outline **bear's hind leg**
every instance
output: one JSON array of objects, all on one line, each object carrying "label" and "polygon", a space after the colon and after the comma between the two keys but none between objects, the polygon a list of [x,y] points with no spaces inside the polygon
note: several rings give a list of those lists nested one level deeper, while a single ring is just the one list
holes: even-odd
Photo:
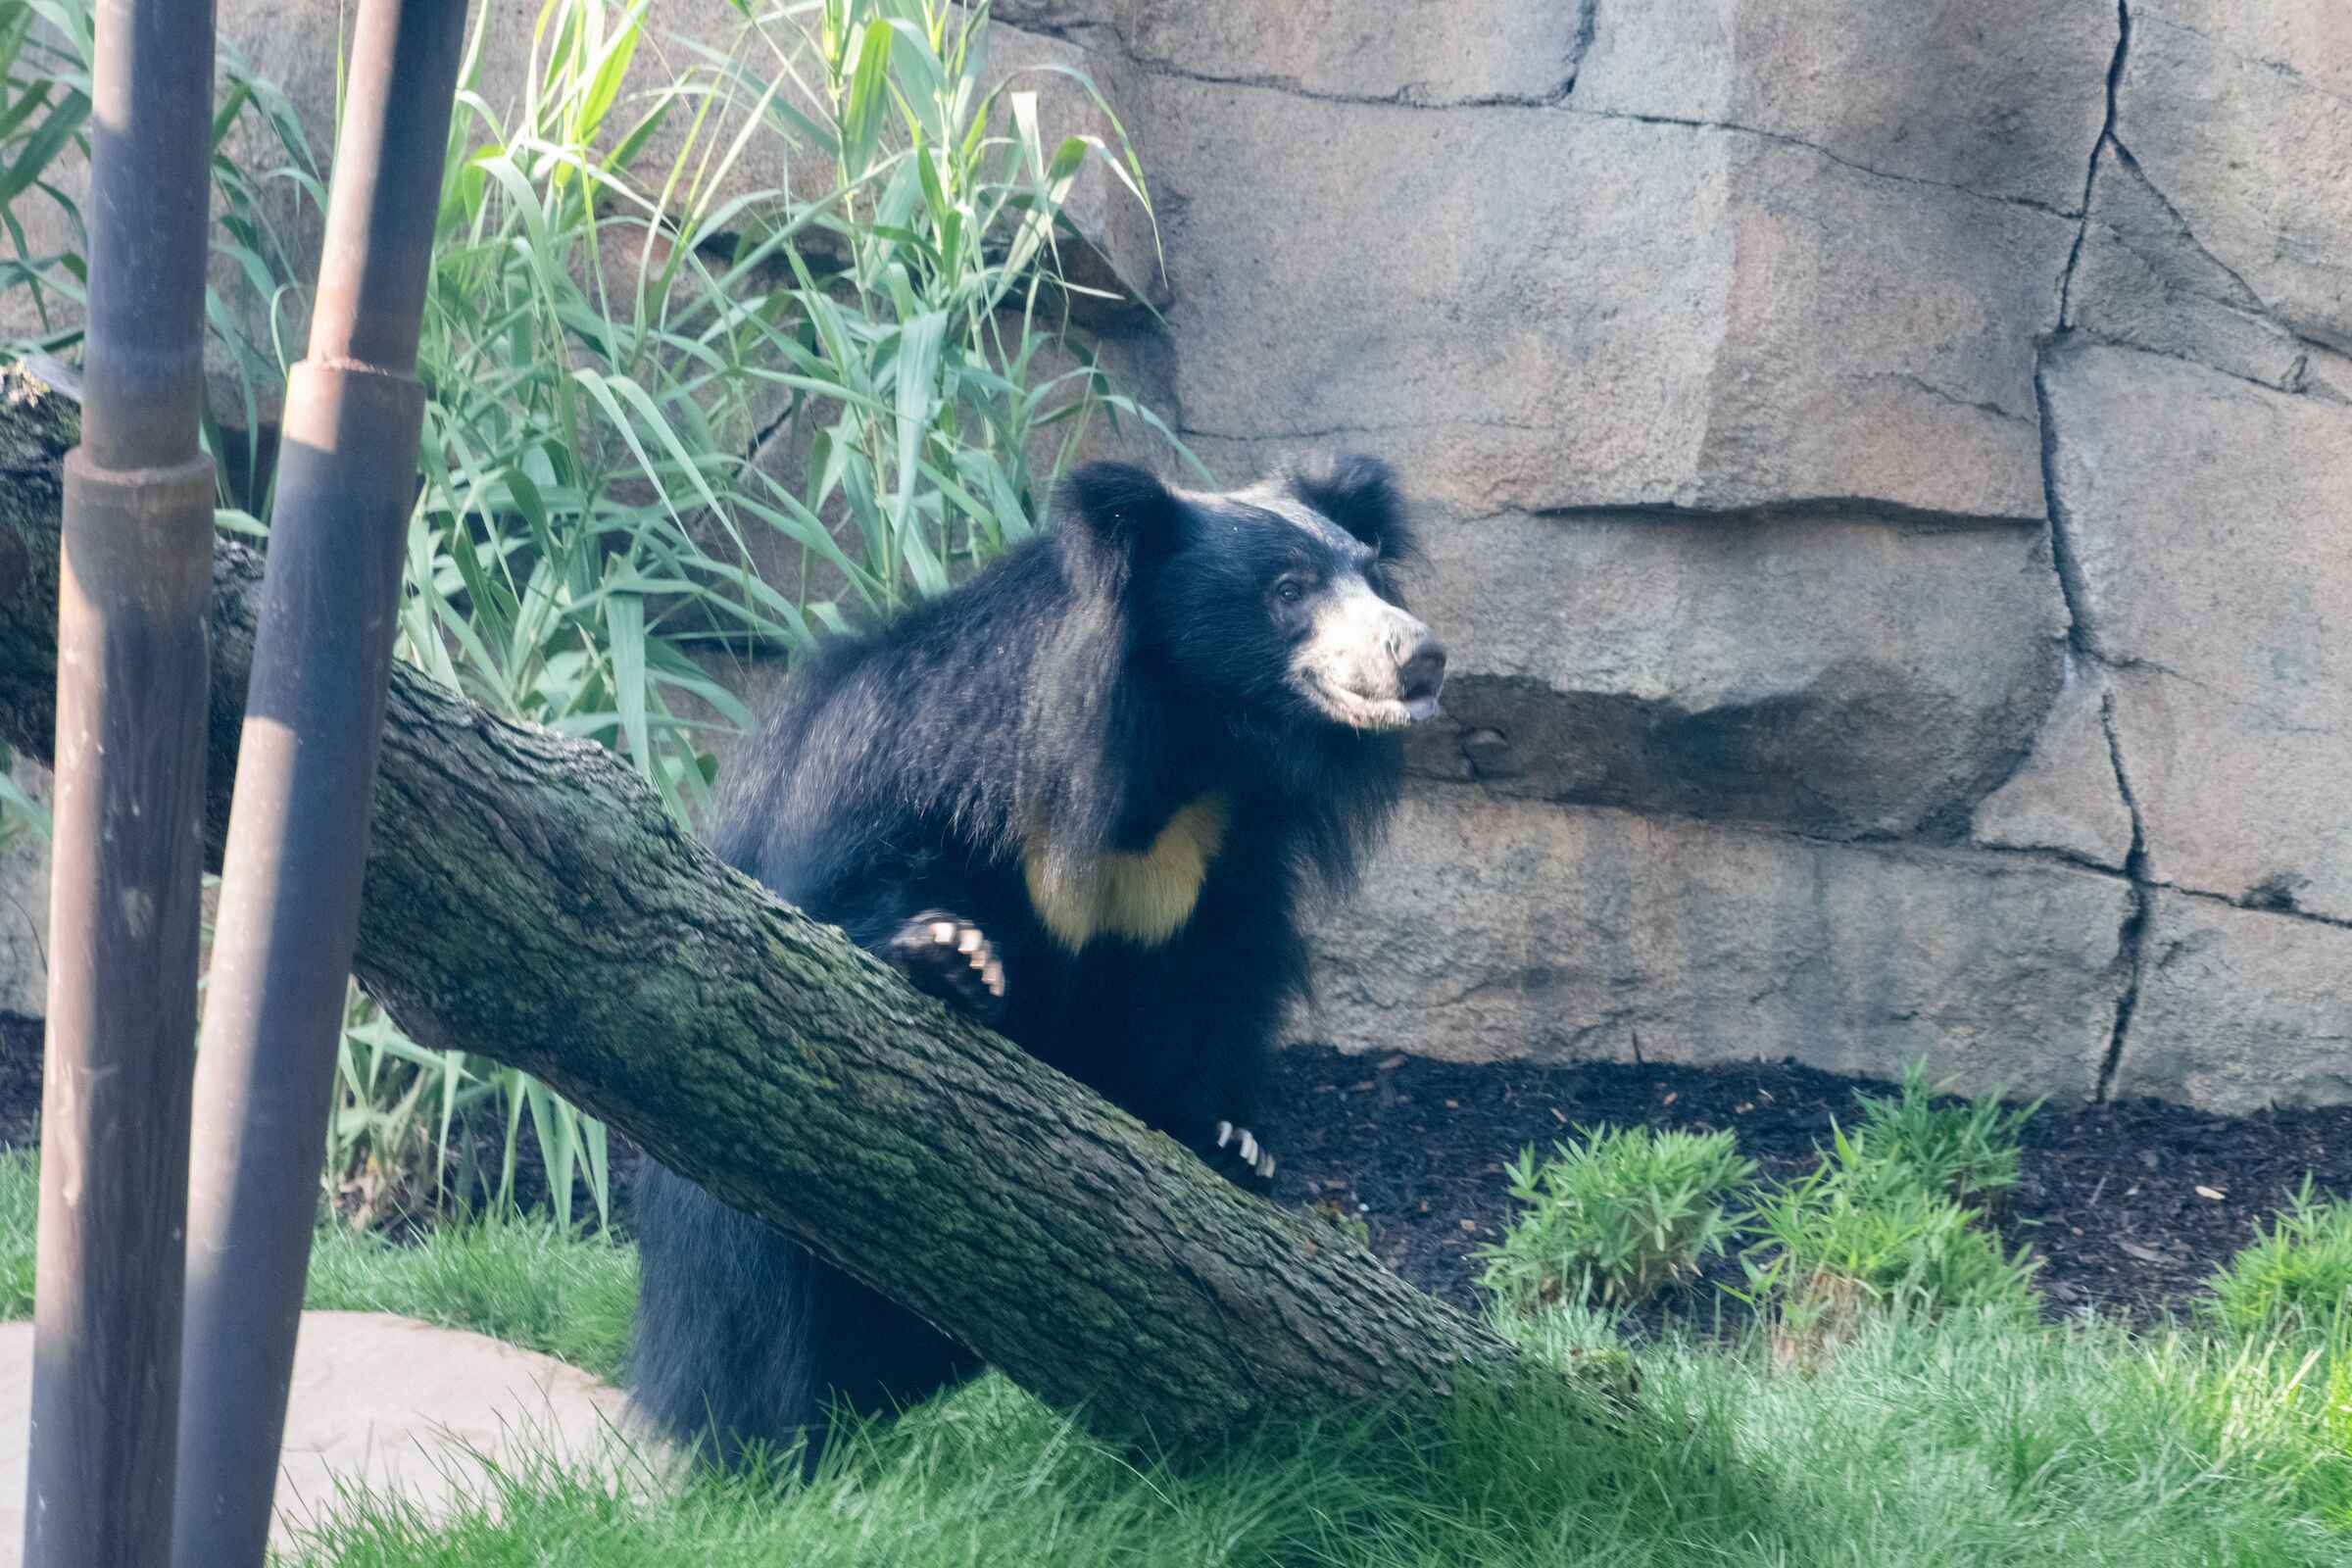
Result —
[{"label": "bear's hind leg", "polygon": [[782,1450],[805,1433],[821,1432],[816,1260],[783,1234],[721,1203],[693,1182],[649,1159],[638,1176],[633,1210],[640,1259],[640,1293],[628,1372],[634,1403],[667,1441],[699,1448],[721,1468],[735,1468],[749,1444]]},{"label": "bear's hind leg", "polygon": [[812,1474],[831,1437],[831,1406],[837,1399],[860,1415],[887,1415],[964,1381],[982,1369],[980,1360],[917,1316],[835,1268],[770,1226],[726,1206],[697,1185],[649,1159],[639,1177],[635,1210],[641,1256],[639,1308],[630,1368],[633,1401],[663,1438],[692,1448],[720,1469],[738,1469],[755,1444],[778,1457],[800,1443],[803,1474]]}]

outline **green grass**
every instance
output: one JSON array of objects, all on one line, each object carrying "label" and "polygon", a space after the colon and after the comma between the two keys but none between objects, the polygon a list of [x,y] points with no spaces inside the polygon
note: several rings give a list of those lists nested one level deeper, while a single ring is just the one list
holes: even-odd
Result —
[{"label": "green grass", "polygon": [[[1209,1466],[1186,1472],[1131,1462],[995,1377],[847,1444],[838,1465],[812,1486],[710,1480],[615,1495],[611,1476],[548,1463],[505,1465],[451,1518],[427,1523],[384,1496],[348,1492],[295,1560],[366,1568],[825,1564],[1318,1565],[1334,1568],[1940,1568],[1944,1565],[2295,1568],[2352,1560],[2352,1356],[2345,1340],[2187,1331],[2140,1337],[2093,1320],[2054,1328],[2006,1314],[1958,1311],[1937,1317],[1878,1313],[1809,1372],[1781,1370],[1763,1338],[1727,1348],[1676,1342],[1640,1348],[1642,1399],[1673,1435],[1669,1441],[1614,1439],[1586,1427],[1565,1400],[1467,1398],[1405,1433],[1376,1427],[1259,1433]],[[621,1345],[631,1272],[627,1250],[507,1223],[405,1249],[343,1233],[320,1234],[313,1303],[393,1309],[505,1335],[609,1372]],[[29,1304],[33,1159],[0,1154],[0,1271],[14,1315]],[[1504,1323],[1537,1355],[1612,1343],[1606,1318],[1577,1310]]]},{"label": "green grass", "polygon": [[38,1207],[38,1152],[28,1149],[0,1149],[0,1320],[13,1321],[30,1318],[33,1312],[35,1269],[36,1222]]},{"label": "green grass", "polygon": [[[365,1565],[834,1564],[1345,1565],[1348,1568],[1525,1568],[1561,1564],[1692,1568],[1905,1568],[1995,1564],[2066,1568],[2336,1564],[2352,1556],[2352,1475],[2340,1381],[2316,1380],[2296,1353],[2184,1338],[2139,1341],[2098,1324],[2057,1331],[1966,1314],[1932,1324],[1882,1316],[1816,1375],[1778,1373],[1760,1345],[1728,1350],[1673,1346],[1643,1351],[1643,1397],[1679,1434],[1666,1446],[1598,1436],[1562,1403],[1470,1399],[1407,1434],[1372,1429],[1262,1434],[1202,1471],[1136,1467],[995,1378],[857,1444],[844,1465],[807,1490],[703,1480],[668,1497],[616,1501],[605,1477],[547,1465],[507,1469],[452,1520],[427,1525],[384,1499],[350,1494],[309,1545],[308,1563]],[[1557,1335],[1522,1330],[1540,1353]],[[1592,1319],[1556,1333],[1591,1340]]]},{"label": "green grass", "polygon": [[449,1327],[470,1330],[550,1354],[607,1379],[617,1377],[630,1326],[637,1281],[634,1250],[606,1240],[563,1236],[551,1224],[506,1221],[442,1227],[416,1244],[398,1244],[340,1228],[322,1229],[315,1245],[306,1301],[311,1308],[392,1312]]},{"label": "green grass", "polygon": [[[634,1250],[603,1240],[561,1236],[552,1225],[514,1221],[443,1227],[413,1246],[324,1225],[315,1238],[306,1303],[310,1308],[391,1312],[448,1327],[471,1330],[551,1354],[608,1379],[618,1374],[633,1307],[636,1274]],[[31,1150],[0,1150],[0,1319],[26,1319],[32,1312],[38,1179],[37,1154]]]}]

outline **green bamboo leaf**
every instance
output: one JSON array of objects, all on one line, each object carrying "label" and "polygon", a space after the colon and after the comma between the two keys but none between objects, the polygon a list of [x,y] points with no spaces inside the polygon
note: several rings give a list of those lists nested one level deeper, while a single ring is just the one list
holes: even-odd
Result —
[{"label": "green bamboo leaf", "polygon": [[631,759],[650,781],[659,784],[653,765],[653,752],[647,719],[647,667],[644,601],[633,594],[612,596],[603,606],[603,624],[612,664],[612,684],[621,727]]},{"label": "green bamboo leaf", "polygon": [[856,67],[842,118],[842,168],[845,178],[861,178],[872,162],[883,124],[883,111],[888,107],[890,56],[895,33],[888,22],[878,19],[868,23],[859,35]]},{"label": "green bamboo leaf", "polygon": [[47,172],[48,166],[85,122],[90,107],[88,100],[76,93],[56,106],[23,144],[9,168],[0,172],[0,204],[11,203]]},{"label": "green bamboo leaf", "polygon": [[580,1147],[587,1168],[591,1193],[597,1211],[599,1232],[611,1230],[611,1200],[609,1139],[606,1126],[601,1120],[578,1112],[577,1119]]},{"label": "green bamboo leaf", "polygon": [[13,136],[26,119],[50,103],[52,83],[34,82],[28,91],[24,91],[4,111],[0,111],[0,141]]},{"label": "green bamboo leaf", "polygon": [[906,98],[927,106],[936,103],[946,91],[946,83],[933,39],[925,26],[920,11],[905,17],[883,19],[882,24],[904,36],[893,52],[890,64],[903,81]]},{"label": "green bamboo leaf", "polygon": [[574,134],[580,143],[591,142],[616,98],[642,36],[642,20],[649,0],[640,0],[620,20],[590,68],[586,84],[579,94]]},{"label": "green bamboo leaf", "polygon": [[926,595],[944,592],[948,584],[947,572],[917,524],[914,503],[915,484],[922,471],[921,457],[936,393],[935,384],[947,323],[945,312],[926,312],[903,322],[895,370],[898,448],[897,493],[892,508],[893,522],[914,585]]},{"label": "green bamboo leaf", "polygon": [[630,170],[647,145],[666,122],[675,99],[665,94],[631,124],[602,161],[602,168],[608,174],[618,175]]},{"label": "green bamboo leaf", "polygon": [[501,1073],[501,1088],[507,1110],[498,1188],[494,1204],[503,1211],[512,1210],[514,1200],[514,1183],[517,1170],[520,1125],[525,1106],[526,1086],[536,1086],[517,1069],[509,1068]]},{"label": "green bamboo leaf", "polygon": [[[568,1225],[571,1167],[574,1152],[567,1116],[570,1107],[559,1104],[545,1085],[532,1077],[518,1075],[521,1096],[527,1105],[532,1128],[548,1175],[549,1195],[564,1224]],[[512,1207],[514,1200],[511,1182],[503,1203]],[[512,1167],[516,1153],[511,1146],[506,1159]]]}]

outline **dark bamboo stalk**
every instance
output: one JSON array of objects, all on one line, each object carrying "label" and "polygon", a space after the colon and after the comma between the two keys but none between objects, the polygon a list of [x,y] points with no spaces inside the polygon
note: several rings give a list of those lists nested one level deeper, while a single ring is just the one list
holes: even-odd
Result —
[{"label": "dark bamboo stalk", "polygon": [[266,1552],[346,983],[352,961],[424,399],[414,370],[466,7],[463,0],[363,0],[358,13],[309,354],[290,373],[274,514],[225,852],[203,1052],[198,1063],[187,1259],[186,1377],[180,1433],[174,1561],[183,1568],[260,1565]]},{"label": "dark bamboo stalk", "polygon": [[89,284],[82,444],[65,460],[49,984],[25,1561],[33,1568],[159,1568],[169,1557],[178,1367],[189,1085],[194,1030],[208,706],[213,470],[198,442],[214,32],[210,0],[103,0],[97,11],[92,84]]}]

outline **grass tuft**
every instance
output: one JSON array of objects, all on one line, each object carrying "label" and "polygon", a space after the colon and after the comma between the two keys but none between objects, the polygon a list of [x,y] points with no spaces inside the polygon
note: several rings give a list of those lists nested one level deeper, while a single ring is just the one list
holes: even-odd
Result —
[{"label": "grass tuft", "polygon": [[1832,1152],[1813,1172],[1763,1199],[1751,1222],[1759,1240],[1742,1260],[1750,1296],[1775,1322],[1777,1349],[1784,1359],[1809,1364],[1853,1336],[1860,1324],[1878,1312],[1926,1318],[1960,1311],[2031,1322],[2038,1305],[2031,1281],[2034,1262],[2024,1249],[2011,1257],[1976,1214],[1939,1189],[1929,1186],[1916,1168],[1834,1128]]},{"label": "grass tuft", "polygon": [[2352,1203],[2313,1201],[2308,1177],[2287,1209],[2210,1281],[2211,1297],[2200,1304],[2213,1322],[2238,1335],[2332,1335],[2352,1328]]},{"label": "grass tuft", "polygon": [[1639,1305],[1670,1283],[1692,1277],[1703,1260],[1722,1250],[1739,1225],[1726,1211],[1725,1200],[1754,1174],[1754,1164],[1739,1155],[1730,1132],[1699,1134],[1603,1127],[1579,1134],[1539,1166],[1531,1147],[1506,1168],[1512,1196],[1522,1206],[1499,1242],[1480,1250],[1487,1264],[1480,1283],[1505,1305],[1522,1308],[1547,1303],[1595,1300],[1604,1306]]},{"label": "grass tuft", "polygon": [[2012,1110],[1991,1098],[1939,1104],[1927,1079],[1924,1059],[1905,1067],[1895,1098],[1862,1095],[1863,1113],[1855,1136],[1874,1155],[1907,1165],[1930,1191],[1941,1193],[1967,1208],[1991,1210],[2001,1205],[2020,1181],[2020,1132],[2042,1103],[2041,1100]]}]

